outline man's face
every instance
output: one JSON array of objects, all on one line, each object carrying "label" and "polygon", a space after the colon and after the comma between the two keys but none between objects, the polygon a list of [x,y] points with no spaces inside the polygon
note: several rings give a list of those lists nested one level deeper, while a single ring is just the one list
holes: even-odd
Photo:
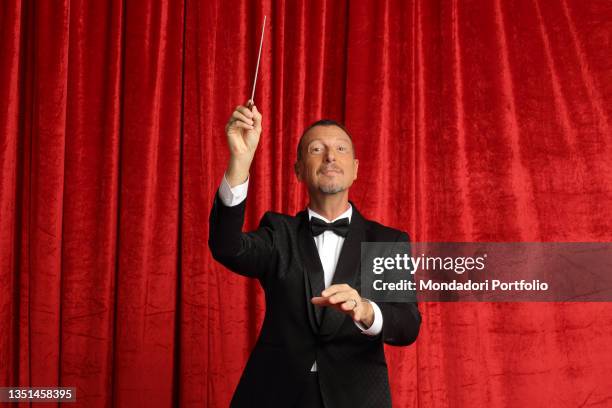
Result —
[{"label": "man's face", "polygon": [[334,194],[348,189],[357,177],[358,165],[358,160],[354,158],[353,146],[350,138],[340,127],[333,126],[316,126],[308,131],[302,139],[301,152],[301,158],[296,163],[295,167],[296,175],[299,181],[306,183],[309,191],[317,191],[327,194]]}]

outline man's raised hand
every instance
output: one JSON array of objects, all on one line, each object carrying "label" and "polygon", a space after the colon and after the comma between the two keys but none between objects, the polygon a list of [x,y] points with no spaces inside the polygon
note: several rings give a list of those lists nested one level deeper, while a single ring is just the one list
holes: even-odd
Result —
[{"label": "man's raised hand", "polygon": [[232,113],[225,127],[226,134],[230,151],[230,161],[226,173],[226,177],[231,187],[233,187],[244,182],[248,177],[249,169],[255,153],[260,137],[262,130],[262,115],[253,104],[251,109],[239,104]]}]

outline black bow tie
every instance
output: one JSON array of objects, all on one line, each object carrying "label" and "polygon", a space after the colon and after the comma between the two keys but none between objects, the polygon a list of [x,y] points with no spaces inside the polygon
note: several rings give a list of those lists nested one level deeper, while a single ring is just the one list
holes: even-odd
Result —
[{"label": "black bow tie", "polygon": [[310,224],[311,232],[313,236],[317,236],[321,234],[327,230],[329,230],[340,236],[345,237],[348,235],[349,227],[349,218],[343,218],[336,221],[332,223],[328,223],[316,217],[311,217]]}]

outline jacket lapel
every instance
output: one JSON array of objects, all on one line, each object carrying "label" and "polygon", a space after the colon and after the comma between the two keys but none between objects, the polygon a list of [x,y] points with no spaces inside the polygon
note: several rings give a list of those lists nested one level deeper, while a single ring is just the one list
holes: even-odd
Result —
[{"label": "jacket lapel", "polygon": [[319,296],[324,288],[324,272],[314,240],[310,232],[308,215],[307,211],[303,211],[297,214],[300,219],[298,230],[300,256],[303,261],[304,269],[303,273],[304,277],[305,299],[308,312],[308,318],[313,332],[318,333],[322,318],[323,308],[316,306],[311,303],[312,296]]},{"label": "jacket lapel", "polygon": [[[365,221],[352,202],[353,211],[349,227],[349,231],[342,248],[331,285],[336,284],[345,283],[359,291],[355,286],[360,272],[361,250],[361,244],[365,239]],[[334,335],[348,316],[328,306],[323,314],[320,335],[324,337],[330,337]],[[315,248],[316,259],[318,260],[319,258]]]}]

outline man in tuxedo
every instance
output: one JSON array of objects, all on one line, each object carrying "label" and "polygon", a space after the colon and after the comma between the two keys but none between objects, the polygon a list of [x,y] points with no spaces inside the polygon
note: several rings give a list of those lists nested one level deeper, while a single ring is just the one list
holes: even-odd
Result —
[{"label": "man in tuxedo", "polygon": [[228,166],[214,201],[210,217],[209,247],[215,259],[234,272],[259,280],[265,292],[266,312],[262,328],[232,400],[231,407],[391,407],[391,399],[383,343],[399,346],[412,344],[418,335],[421,319],[416,303],[373,302],[359,296],[361,242],[409,242],[408,234],[364,218],[348,199],[349,188],[357,177],[359,163],[355,156],[351,137],[343,126],[327,119],[314,123],[303,134],[298,145],[295,172],[298,180],[306,185],[309,195],[308,208],[294,216],[269,212],[264,215],[255,231],[242,233],[250,168],[262,130],[262,116],[256,107],[237,106],[227,123],[226,132],[230,153]]}]

